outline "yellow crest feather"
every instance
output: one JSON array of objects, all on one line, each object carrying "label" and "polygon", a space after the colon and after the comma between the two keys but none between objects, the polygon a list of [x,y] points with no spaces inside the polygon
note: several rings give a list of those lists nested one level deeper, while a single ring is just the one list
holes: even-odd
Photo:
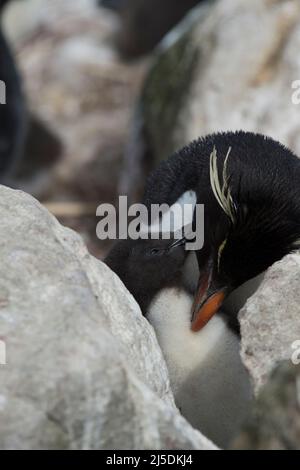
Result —
[{"label": "yellow crest feather", "polygon": [[231,148],[230,146],[229,148],[224,162],[222,175],[223,182],[222,187],[219,178],[217,163],[217,151],[215,146],[210,156],[210,181],[213,193],[217,201],[227,216],[231,219],[233,224],[235,220],[235,210],[234,205],[229,186],[227,170],[227,165],[229,154],[230,156]]},{"label": "yellow crest feather", "polygon": [[227,237],[221,244],[219,247],[218,252],[218,271],[220,271],[220,266],[221,258],[222,254],[227,242]]}]

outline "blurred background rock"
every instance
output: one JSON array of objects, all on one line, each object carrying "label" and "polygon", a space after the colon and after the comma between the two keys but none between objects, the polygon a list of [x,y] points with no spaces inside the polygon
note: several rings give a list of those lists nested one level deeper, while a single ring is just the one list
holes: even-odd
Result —
[{"label": "blurred background rock", "polygon": [[[241,129],[272,136],[300,154],[300,139],[299,124],[300,108],[292,100],[294,81],[300,77],[299,51],[300,47],[300,2],[296,0],[255,0],[248,2],[241,0],[220,0],[215,2],[205,2],[191,12],[161,43],[143,86],[136,113],[139,131],[131,145],[131,167],[135,168],[138,162],[142,162],[146,172],[150,170],[175,150],[200,136],[219,131]],[[123,188],[135,187],[132,181],[125,180]]]},{"label": "blurred background rock", "polygon": [[[37,197],[65,224],[75,229],[83,235],[91,251],[98,256],[102,256],[105,245],[96,239],[96,206],[102,202],[114,202],[116,195],[124,147],[127,141],[132,109],[146,68],[146,60],[130,65],[120,59],[114,47],[112,39],[116,30],[118,20],[115,13],[100,7],[93,0],[20,0],[9,4],[5,10],[3,21],[3,29],[12,49],[21,74],[27,109],[27,135],[22,157],[13,178],[3,180],[8,185],[23,189]],[[1,70],[1,80],[5,69]],[[8,77],[3,77],[9,83]]]},{"label": "blurred background rock", "polygon": [[[9,150],[10,160],[1,154],[1,163],[11,171],[3,171],[2,181],[11,186],[23,189],[37,197],[65,224],[81,233],[93,254],[102,257],[110,244],[97,241],[95,234],[96,223],[95,210],[101,202],[115,202],[118,194],[128,194],[131,201],[139,200],[148,172],[172,152],[196,137],[215,131],[242,129],[266,133],[281,141],[300,155],[299,106],[292,103],[292,83],[300,77],[300,4],[298,0],[177,0],[14,0],[0,3],[4,10],[2,28],[11,49],[1,46],[1,61],[4,53],[14,56],[22,78],[21,82],[15,81],[14,93],[19,105],[11,110],[14,120],[6,134],[15,147]],[[1,80],[7,80],[5,69],[0,63]],[[17,78],[17,72],[12,63],[11,69]]]},{"label": "blurred background rock", "polygon": [[163,36],[199,1],[193,0],[174,2],[167,0],[157,2],[145,0],[21,0],[1,1],[2,18],[0,78],[7,83],[7,105],[1,107],[1,136],[4,140],[1,151],[1,182],[15,188],[20,188],[32,194],[44,203],[62,222],[82,234],[92,254],[102,257],[110,244],[97,241],[95,233],[96,222],[95,209],[102,202],[114,202],[119,192],[123,166],[126,175],[132,170],[123,164],[123,157],[128,158],[127,143],[132,132],[131,122],[134,108],[149,64],[149,54]]}]

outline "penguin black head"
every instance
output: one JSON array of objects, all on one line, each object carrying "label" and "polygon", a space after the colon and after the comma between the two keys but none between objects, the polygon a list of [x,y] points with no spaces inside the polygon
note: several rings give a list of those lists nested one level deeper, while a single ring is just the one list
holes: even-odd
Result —
[{"label": "penguin black head", "polygon": [[[240,207],[236,204],[236,220],[227,224],[222,220],[215,228],[216,232],[211,237],[211,243],[209,247],[209,255],[201,271],[197,293],[193,307],[193,330],[198,331],[216,311],[230,293],[243,284],[263,272],[275,262],[294,250],[299,249],[297,238],[300,232],[299,221],[289,217],[289,211],[287,207],[285,216],[280,211],[280,205],[274,201],[272,208],[248,206],[244,204]],[[200,253],[199,257],[202,262]]]},{"label": "penguin black head", "polygon": [[229,293],[250,279],[261,273],[274,263],[290,252],[300,247],[300,160],[289,150],[279,143],[262,135],[245,132],[227,132],[208,136],[193,142],[161,164],[149,178],[144,200],[147,205],[160,202],[172,204],[186,191],[195,190],[197,203],[204,204],[205,221],[204,234],[204,247],[196,253],[200,272],[199,282],[192,311],[192,328],[195,332],[202,328],[216,312]]},{"label": "penguin black head", "polygon": [[[263,162],[264,154],[260,155],[262,160],[257,168],[249,168],[243,171],[239,165],[231,164],[232,177],[227,173],[227,166],[231,150],[230,146],[221,164],[221,178],[218,167],[216,146],[210,155],[210,182],[213,194],[225,217],[215,221],[213,236],[212,232],[209,239],[210,247],[210,253],[204,271],[201,276],[198,289],[193,308],[193,328],[196,332],[209,320],[219,307],[227,295],[245,282],[261,273],[272,264],[290,252],[296,249],[300,233],[300,199],[299,186],[284,187],[288,182],[285,175],[280,175],[278,163],[275,158],[276,152],[268,162],[269,175]],[[281,159],[293,158],[294,164],[294,170],[300,184],[299,161],[289,151],[275,142],[271,141],[274,147],[282,152]],[[261,146],[253,146],[252,151],[260,152]],[[208,218],[212,217],[214,213],[208,214]],[[234,183],[234,177],[240,179]]]},{"label": "penguin black head", "polygon": [[165,287],[177,286],[180,282],[182,273],[182,269],[186,258],[185,243],[185,239],[176,239],[172,238],[167,240],[155,240],[149,239],[145,240],[141,239],[135,240],[130,239],[117,241],[104,261],[120,278],[139,304],[144,315],[148,306],[155,295],[160,290]]}]

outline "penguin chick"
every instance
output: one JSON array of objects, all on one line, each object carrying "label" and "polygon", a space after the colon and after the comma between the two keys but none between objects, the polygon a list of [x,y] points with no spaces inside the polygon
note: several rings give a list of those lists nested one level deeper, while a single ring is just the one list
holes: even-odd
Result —
[{"label": "penguin chick", "polygon": [[172,389],[174,393],[176,403],[185,418],[196,428],[222,448],[227,448],[232,439],[238,431],[250,408],[252,394],[250,382],[247,372],[241,361],[239,350],[239,338],[227,324],[225,315],[217,313],[203,329],[196,333],[190,330],[190,315],[193,298],[182,288],[163,288],[155,297],[150,304],[146,315],[148,320],[153,326],[168,367]]},{"label": "penguin chick", "polygon": [[183,240],[119,240],[110,252],[105,262],[121,279],[139,304],[143,313],[154,328],[160,345],[168,366],[171,383],[177,405],[188,421],[220,446],[226,447],[239,428],[240,424],[247,413],[251,400],[251,389],[248,376],[241,362],[239,354],[239,337],[233,331],[230,324],[225,321],[225,316],[217,314],[198,334],[191,331],[191,315],[192,295],[194,291],[193,279],[197,279],[198,275],[194,252],[185,252]]},{"label": "penguin chick", "polygon": [[140,306],[142,312],[145,316],[148,307],[155,295],[164,287],[170,287],[180,285],[183,273],[183,267],[186,260],[187,254],[185,250],[185,238],[176,240],[172,239],[160,240],[144,239],[133,240],[129,239],[117,241],[104,261],[119,277]]}]

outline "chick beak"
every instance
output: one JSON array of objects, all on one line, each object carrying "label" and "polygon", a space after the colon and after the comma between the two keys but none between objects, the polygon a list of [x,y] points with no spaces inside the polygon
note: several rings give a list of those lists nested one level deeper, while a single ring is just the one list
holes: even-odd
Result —
[{"label": "chick beak", "polygon": [[197,332],[205,326],[218,310],[222,304],[226,296],[226,287],[222,288],[217,288],[212,278],[212,269],[208,269],[200,276],[198,286],[192,308],[192,312],[191,329],[193,332]]}]

